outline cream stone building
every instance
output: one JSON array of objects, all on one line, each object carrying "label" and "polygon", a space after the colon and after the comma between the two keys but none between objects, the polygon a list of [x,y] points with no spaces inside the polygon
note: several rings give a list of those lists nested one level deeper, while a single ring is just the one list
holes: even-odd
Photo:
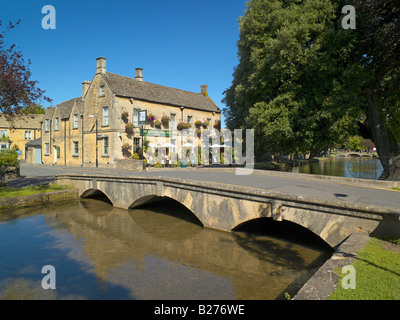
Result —
[{"label": "cream stone building", "polygon": [[41,134],[41,122],[44,115],[30,114],[23,114],[15,115],[12,120],[7,119],[4,115],[0,114],[0,149],[12,148],[15,147],[18,151],[18,160],[25,160],[25,147],[26,143],[36,139],[40,138]]},{"label": "cream stone building", "polygon": [[[101,57],[96,59],[96,70],[93,80],[82,82],[82,96],[61,103],[54,108],[47,108],[42,121],[42,163],[69,166],[81,166],[118,167],[122,160],[134,157],[141,153],[142,141],[147,141],[152,145],[159,145],[165,142],[169,143],[168,152],[176,152],[184,142],[190,141],[197,143],[196,125],[211,128],[219,126],[221,119],[221,111],[208,96],[207,85],[201,85],[198,93],[163,86],[145,81],[143,77],[143,69],[139,68],[135,69],[134,77],[127,77],[108,72],[106,66],[106,58]],[[177,139],[176,133],[183,127],[190,127],[189,132],[194,133],[187,139]],[[139,115],[143,109],[147,111],[148,122],[142,128],[139,124]]]}]

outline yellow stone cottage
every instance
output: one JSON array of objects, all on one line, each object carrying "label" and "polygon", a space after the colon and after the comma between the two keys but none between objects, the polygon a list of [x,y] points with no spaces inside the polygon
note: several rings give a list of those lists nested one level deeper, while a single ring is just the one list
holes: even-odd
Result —
[{"label": "yellow stone cottage", "polygon": [[[168,149],[172,152],[179,148],[184,141],[176,138],[175,134],[182,123],[189,124],[191,130],[195,133],[196,128],[195,124],[201,123],[203,127],[213,128],[221,122],[221,111],[208,96],[207,85],[201,85],[198,93],[163,86],[145,81],[143,77],[143,69],[137,67],[134,78],[127,77],[108,72],[106,68],[106,58],[101,57],[96,59],[96,70],[93,80],[82,82],[82,96],[61,103],[54,108],[48,107],[42,121],[42,138],[40,142],[42,153],[42,163],[69,166],[79,166],[118,167],[122,160],[131,158],[131,154],[138,154],[141,149],[143,140],[151,144],[158,144],[167,140],[171,147]],[[149,121],[144,127],[142,131],[139,125],[139,115],[142,110],[146,110]]]}]

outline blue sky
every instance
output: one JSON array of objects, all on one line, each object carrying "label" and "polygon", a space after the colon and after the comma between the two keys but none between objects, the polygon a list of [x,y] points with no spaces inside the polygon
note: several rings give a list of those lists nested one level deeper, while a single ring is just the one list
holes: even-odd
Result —
[{"label": "blue sky", "polygon": [[[53,106],[65,100],[77,97],[81,94],[81,83],[85,80],[92,80],[95,72],[96,58],[102,56],[107,58],[107,71],[130,77],[135,77],[135,68],[139,67],[144,69],[143,74],[145,81],[199,93],[201,84],[207,84],[210,97],[221,109],[225,106],[221,101],[223,97],[223,91],[231,85],[233,71],[237,63],[238,18],[243,15],[246,5],[246,0],[204,0],[200,1],[182,0],[124,0],[106,1],[50,0],[46,1],[32,0],[0,0],[0,19],[4,25],[11,21],[22,20],[20,25],[7,35],[6,39],[9,44],[16,43],[23,52],[25,60],[30,59],[32,63],[30,67],[33,80],[38,80],[40,88],[46,90],[46,95],[53,99]],[[44,5],[52,5],[56,10],[56,30],[46,30],[42,28],[42,19],[46,16],[41,12]]]}]

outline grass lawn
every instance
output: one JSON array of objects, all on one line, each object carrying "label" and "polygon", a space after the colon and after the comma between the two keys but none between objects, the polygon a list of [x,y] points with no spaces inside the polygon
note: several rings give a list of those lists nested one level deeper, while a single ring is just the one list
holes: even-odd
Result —
[{"label": "grass lawn", "polygon": [[[356,284],[356,289],[344,289],[341,284],[341,279],[338,287],[330,297],[331,300],[400,300],[400,247],[399,240],[395,241],[395,245],[372,237],[365,247],[361,250],[357,259],[353,264],[356,274],[355,282]],[[337,270],[341,277],[346,276],[346,274],[341,274],[341,270]]]},{"label": "grass lawn", "polygon": [[19,196],[34,194],[47,192],[58,191],[62,190],[73,189],[73,186],[52,184],[53,185],[43,185],[30,187],[20,188],[12,188],[8,187],[0,188],[0,198],[12,197]]}]

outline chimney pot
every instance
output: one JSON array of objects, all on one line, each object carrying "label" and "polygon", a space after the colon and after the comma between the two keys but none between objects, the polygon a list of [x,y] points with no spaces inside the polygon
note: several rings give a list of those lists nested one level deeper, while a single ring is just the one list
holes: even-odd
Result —
[{"label": "chimney pot", "polygon": [[201,86],[201,93],[207,93],[208,91],[208,85],[204,84],[202,85]]},{"label": "chimney pot", "polygon": [[141,68],[137,68],[135,69],[136,71],[136,80],[141,81],[143,81],[143,69]]},{"label": "chimney pot", "polygon": [[106,72],[106,58],[102,57],[100,57],[96,59],[97,63],[96,68],[96,73],[98,73],[105,74]]}]

